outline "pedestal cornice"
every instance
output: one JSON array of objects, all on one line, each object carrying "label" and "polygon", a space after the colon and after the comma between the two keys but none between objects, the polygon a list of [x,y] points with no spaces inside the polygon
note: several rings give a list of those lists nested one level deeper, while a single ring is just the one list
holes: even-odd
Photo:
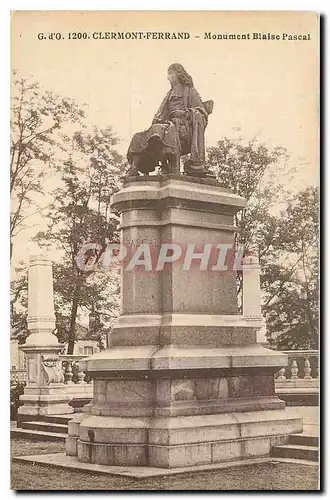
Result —
[{"label": "pedestal cornice", "polygon": [[127,210],[138,209],[150,209],[155,208],[164,210],[169,207],[178,207],[198,211],[206,211],[212,213],[234,214],[239,210],[246,206],[246,200],[240,196],[235,194],[215,181],[202,180],[186,176],[157,175],[153,176],[134,177],[126,180],[122,189],[112,197],[111,202],[112,209],[120,213]]}]

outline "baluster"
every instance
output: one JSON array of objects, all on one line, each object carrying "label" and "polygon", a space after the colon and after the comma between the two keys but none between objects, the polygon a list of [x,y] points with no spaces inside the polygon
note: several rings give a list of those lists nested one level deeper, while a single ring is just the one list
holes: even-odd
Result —
[{"label": "baluster", "polygon": [[291,365],[291,380],[299,379],[298,378],[298,368],[297,361],[294,359],[293,358]]},{"label": "baluster", "polygon": [[77,377],[78,375],[78,384],[86,384],[85,380],[85,372],[80,368],[80,364],[78,360],[77,366],[78,364],[78,372]]},{"label": "baluster", "polygon": [[61,368],[63,375],[64,383],[65,381],[66,365],[67,365],[66,361],[62,360],[61,361]]},{"label": "baluster", "polygon": [[277,380],[286,380],[285,373],[285,367],[283,367],[280,371],[279,369]]},{"label": "baluster", "polygon": [[69,385],[73,384],[72,380],[73,376],[72,363],[72,361],[67,361],[66,364],[65,379],[65,383]]},{"label": "baluster", "polygon": [[305,357],[304,370],[304,379],[310,379],[312,378],[310,374],[311,374],[311,369],[310,364],[309,357]]}]

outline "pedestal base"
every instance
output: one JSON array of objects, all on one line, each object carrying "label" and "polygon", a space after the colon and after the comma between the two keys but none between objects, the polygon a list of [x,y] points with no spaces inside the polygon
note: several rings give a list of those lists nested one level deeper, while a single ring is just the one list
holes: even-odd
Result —
[{"label": "pedestal base", "polygon": [[67,389],[65,384],[54,384],[54,388],[50,385],[42,387],[26,387],[24,393],[20,398],[23,403],[23,405],[18,408],[18,420],[25,420],[24,416],[32,416],[55,415],[70,414],[74,412],[73,408],[68,404],[69,398],[67,394]]},{"label": "pedestal base", "polygon": [[24,394],[20,396],[20,401],[24,404],[18,408],[18,421],[29,419],[34,416],[71,414],[75,411],[68,403],[70,399],[67,389],[67,385],[63,383],[64,379],[59,356],[59,352],[63,346],[54,342],[53,345],[33,345],[33,335],[22,349],[26,354],[27,366],[27,384],[24,390]]},{"label": "pedestal base", "polygon": [[285,403],[275,395],[274,374],[287,360],[285,355],[265,348],[257,344],[208,349],[170,346],[161,348],[151,347],[118,347],[96,354],[87,360],[86,369],[94,380],[94,396],[87,413],[79,415],[70,421],[67,442],[67,454],[78,458],[82,462],[116,466],[145,466],[167,468],[196,466],[269,455],[271,446],[285,443],[290,433],[302,432],[302,419],[285,413]]},{"label": "pedestal base", "polygon": [[[70,435],[67,439],[67,455],[76,455],[81,462],[115,466],[145,466],[165,468],[174,468],[210,464],[268,456],[272,446],[285,443],[290,433],[302,432],[302,419],[293,417],[284,410],[272,410],[268,411],[220,414],[203,416],[156,418],[141,418],[105,417],[84,415],[79,425],[70,420],[69,427],[69,434],[79,431],[79,436]],[[92,431],[94,443],[89,439]]]}]

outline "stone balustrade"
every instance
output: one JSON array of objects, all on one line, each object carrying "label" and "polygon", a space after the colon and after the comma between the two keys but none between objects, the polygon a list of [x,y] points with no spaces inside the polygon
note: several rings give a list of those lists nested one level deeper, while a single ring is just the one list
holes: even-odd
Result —
[{"label": "stone balustrade", "polygon": [[60,357],[62,364],[62,368],[64,376],[64,380],[67,385],[78,384],[82,384],[86,383],[85,378],[85,374],[79,365],[79,361],[87,357],[83,355],[75,355],[61,354]]},{"label": "stone balustrade", "polygon": [[[89,402],[93,397],[93,383],[85,380],[85,373],[82,369],[79,361],[86,358],[86,356],[80,355],[61,355],[59,356],[64,379],[63,391],[69,398],[69,405],[79,412],[83,406]],[[27,382],[27,368],[21,369],[11,369],[10,374],[10,381],[11,385]]]},{"label": "stone balustrade", "polygon": [[319,350],[296,350],[294,351],[281,351],[288,355],[288,366],[280,370],[275,377],[275,385],[278,390],[293,388],[302,389],[312,388],[319,389]]},{"label": "stone balustrade", "polygon": [[[61,365],[62,370],[64,378],[64,382],[67,386],[68,392],[75,392],[74,388],[70,391],[70,386],[83,385],[81,386],[87,385],[89,389],[92,387],[92,383],[85,380],[85,372],[81,368],[79,361],[87,357],[83,355],[68,355],[60,355]],[[11,383],[21,383],[27,381],[27,368],[20,369],[11,369],[10,374],[10,379]]]},{"label": "stone balustrade", "polygon": [[[69,386],[77,384],[82,385],[88,383],[85,379],[85,372],[80,368],[79,361],[87,357],[83,355],[60,355],[62,369],[64,377],[64,382]],[[19,369],[10,369],[10,379],[11,383],[19,383],[26,382],[27,378],[27,368],[23,368]]]},{"label": "stone balustrade", "polygon": [[81,367],[80,361],[87,357],[83,355],[70,355],[64,354],[59,356],[60,357],[64,378],[64,382],[66,386],[67,392],[70,397],[76,399],[91,399],[93,396],[93,387],[92,382],[87,382],[85,379],[85,373]]},{"label": "stone balustrade", "polygon": [[[301,387],[319,387],[319,350],[296,350],[294,351],[282,351],[287,354],[289,359],[287,367],[283,368],[276,374],[275,379],[276,388]],[[60,355],[65,384],[67,385],[67,389],[71,394],[79,392],[76,386],[87,386],[83,392],[92,394],[92,383],[85,380],[85,374],[79,362],[87,357],[83,355]],[[26,369],[11,369],[11,382],[25,382],[27,377]]]}]

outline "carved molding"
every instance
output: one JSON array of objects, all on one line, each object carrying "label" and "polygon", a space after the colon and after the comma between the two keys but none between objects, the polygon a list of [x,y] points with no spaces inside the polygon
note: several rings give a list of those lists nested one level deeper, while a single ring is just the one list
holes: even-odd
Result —
[{"label": "carved molding", "polygon": [[43,354],[42,357],[42,366],[46,374],[48,383],[64,383],[64,378],[61,366],[61,361],[58,355],[51,354],[47,355]]}]

